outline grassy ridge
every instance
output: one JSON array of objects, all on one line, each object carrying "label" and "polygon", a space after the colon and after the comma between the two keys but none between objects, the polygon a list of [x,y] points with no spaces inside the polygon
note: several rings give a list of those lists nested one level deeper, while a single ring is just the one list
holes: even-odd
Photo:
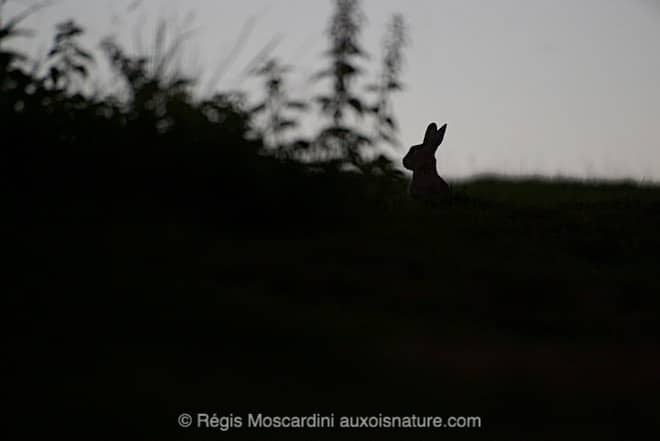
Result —
[{"label": "grassy ridge", "polygon": [[[224,224],[172,216],[156,221],[133,210],[117,210],[99,221],[34,223],[23,239],[31,264],[24,268],[22,293],[13,306],[19,332],[15,337],[23,374],[30,373],[28,401],[67,396],[58,409],[86,415],[93,431],[109,417],[118,433],[141,432],[167,439],[217,438],[217,432],[179,431],[174,426],[177,413],[196,410],[241,415],[248,411],[282,415],[333,412],[350,415],[392,414],[477,415],[484,419],[484,430],[440,433],[448,439],[509,439],[523,436],[531,439],[600,437],[614,440],[634,429],[629,422],[649,424],[657,409],[658,333],[658,217],[660,190],[623,185],[593,185],[563,182],[481,180],[457,185],[457,200],[432,210],[400,200],[376,212],[368,205],[351,216],[360,223],[317,223],[315,229],[250,228],[250,224]],[[322,439],[373,437],[369,432],[352,431],[340,434],[314,432]],[[255,431],[232,431],[231,438],[253,439]],[[401,437],[397,432],[378,432],[377,438]],[[257,214],[273,218],[281,214],[275,210]],[[289,434],[267,432],[266,436],[289,438]]]}]

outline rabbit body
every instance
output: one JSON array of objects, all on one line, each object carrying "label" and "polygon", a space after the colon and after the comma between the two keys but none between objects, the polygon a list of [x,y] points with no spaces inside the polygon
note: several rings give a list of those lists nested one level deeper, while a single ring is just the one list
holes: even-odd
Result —
[{"label": "rabbit body", "polygon": [[416,199],[432,199],[445,196],[449,193],[449,186],[437,173],[435,154],[444,137],[447,125],[443,125],[439,130],[436,124],[432,123],[427,128],[423,144],[412,146],[403,159],[403,164],[405,168],[413,172],[412,182],[410,188],[410,196]]}]

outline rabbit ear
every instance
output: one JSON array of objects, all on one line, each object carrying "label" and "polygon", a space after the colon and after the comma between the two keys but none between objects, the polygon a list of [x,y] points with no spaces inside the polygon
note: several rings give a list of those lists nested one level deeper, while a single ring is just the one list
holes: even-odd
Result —
[{"label": "rabbit ear", "polygon": [[447,127],[447,126],[446,122],[437,132],[435,138],[435,144],[439,146],[442,142],[444,138]]},{"label": "rabbit ear", "polygon": [[436,137],[437,131],[437,125],[434,123],[430,123],[432,124],[429,124],[426,130],[423,143],[425,145],[431,145]]},{"label": "rabbit ear", "polygon": [[431,140],[429,144],[427,144],[430,149],[434,152],[437,151],[437,150],[439,146],[442,142],[443,141],[447,126],[445,123],[442,127],[435,132],[434,133]]}]

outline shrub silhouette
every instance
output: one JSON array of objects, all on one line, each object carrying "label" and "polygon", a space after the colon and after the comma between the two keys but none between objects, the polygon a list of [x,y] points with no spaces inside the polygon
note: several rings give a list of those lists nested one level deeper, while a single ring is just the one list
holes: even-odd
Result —
[{"label": "shrub silhouette", "polygon": [[[281,223],[300,228],[317,220],[330,223],[366,206],[390,207],[402,179],[392,160],[379,152],[378,142],[395,142],[396,125],[388,95],[400,89],[401,49],[405,39],[402,19],[396,16],[386,36],[381,76],[361,96],[357,89],[362,72],[355,62],[366,54],[358,42],[363,19],[358,0],[338,0],[328,33],[330,38],[329,67],[315,78],[330,80],[330,91],[312,98],[319,106],[288,96],[285,80],[288,69],[271,56],[251,72],[264,81],[264,100],[252,105],[244,94],[217,93],[209,97],[197,97],[193,91],[197,81],[175,68],[173,60],[182,49],[184,37],[166,39],[164,25],[158,26],[154,55],[131,55],[112,39],[103,40],[101,47],[121,88],[89,94],[89,85],[97,66],[92,55],[83,45],[84,30],[72,19],[58,25],[47,58],[29,70],[30,57],[4,49],[0,52],[0,83],[5,155],[3,170],[14,185],[13,199],[28,217],[27,205],[38,207],[39,213],[102,214],[127,206],[151,206],[143,212],[212,216],[219,221],[237,221],[237,225],[250,225],[274,209],[284,218]],[[296,134],[302,113],[316,108],[329,122],[310,140]],[[25,35],[17,27],[23,15],[5,23],[0,31],[0,49],[6,39]],[[348,116],[352,112],[355,121],[371,118],[375,135],[351,125]],[[301,195],[298,188],[314,189]],[[27,204],[28,197],[41,203]]]},{"label": "shrub silhouette", "polygon": [[[375,83],[368,84],[366,90],[376,94],[374,103],[356,92],[357,84],[364,73],[358,62],[369,56],[360,44],[359,39],[364,19],[358,0],[336,0],[336,7],[327,32],[330,39],[330,47],[326,54],[330,64],[315,75],[316,80],[330,80],[330,89],[327,93],[318,95],[314,98],[327,122],[310,145],[311,151],[305,158],[329,163],[341,167],[347,165],[366,172],[378,171],[387,173],[394,171],[391,162],[375,148],[375,143],[384,141],[396,145],[396,122],[391,108],[390,95],[402,88],[399,78],[402,65],[402,49],[406,41],[405,26],[401,15],[394,15],[385,35],[383,60],[380,75]],[[373,118],[376,132],[372,135],[363,129],[365,118]]]}]

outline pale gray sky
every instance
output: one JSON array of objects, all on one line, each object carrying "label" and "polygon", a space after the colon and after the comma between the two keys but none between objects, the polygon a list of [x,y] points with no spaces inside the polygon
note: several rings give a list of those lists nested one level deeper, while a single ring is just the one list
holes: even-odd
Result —
[{"label": "pale gray sky", "polygon": [[[418,143],[428,121],[449,122],[448,133],[438,155],[440,172],[453,179],[477,173],[534,174],[660,180],[660,7],[655,0],[364,0],[363,5],[368,19],[363,44],[376,57],[384,24],[393,12],[403,12],[409,25],[412,44],[408,49],[404,80],[408,88],[395,101],[404,144]],[[320,56],[325,47],[324,31],[331,11],[331,0],[144,0],[132,14],[125,13],[136,0],[56,0],[54,5],[26,22],[44,38],[52,35],[53,23],[74,16],[89,32],[89,46],[96,45],[102,37],[113,33],[133,47],[140,38],[146,45],[152,24],[161,19],[183,18],[192,12],[196,34],[191,42],[188,61],[208,77],[229,52],[246,21],[254,16],[256,26],[241,52],[219,83],[220,88],[252,87],[240,80],[240,72],[251,58],[273,37],[283,38],[274,52],[297,68],[292,78],[292,94],[305,97],[312,93],[307,78],[324,63]],[[34,1],[14,0],[8,4],[10,13]],[[35,52],[46,44],[39,37],[29,43]]]}]

